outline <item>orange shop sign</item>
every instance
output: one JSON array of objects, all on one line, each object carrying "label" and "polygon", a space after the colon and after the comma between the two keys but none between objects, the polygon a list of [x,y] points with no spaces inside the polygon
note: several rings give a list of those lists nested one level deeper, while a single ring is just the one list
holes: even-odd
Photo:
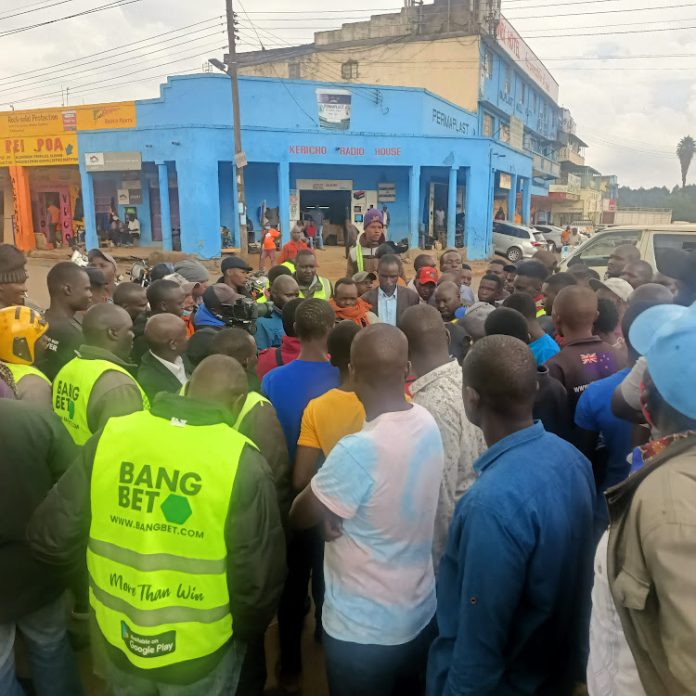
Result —
[{"label": "orange shop sign", "polygon": [[5,138],[0,139],[0,166],[34,166],[68,164],[78,164],[77,143],[77,135],[73,133],[65,133],[61,135],[32,136]]}]

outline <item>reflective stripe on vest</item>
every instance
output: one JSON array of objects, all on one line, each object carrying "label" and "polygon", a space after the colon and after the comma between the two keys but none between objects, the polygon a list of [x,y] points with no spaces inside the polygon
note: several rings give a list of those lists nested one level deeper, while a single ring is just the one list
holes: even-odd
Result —
[{"label": "reflective stripe on vest", "polygon": [[157,417],[146,411],[108,421],[96,449],[91,480],[91,521],[87,558],[90,580],[90,600],[99,627],[105,639],[138,668],[153,669],[210,655],[229,641],[233,631],[233,618],[230,614],[225,529],[231,496],[242,450],[250,441],[226,424],[191,426],[182,421]]},{"label": "reflective stripe on vest", "polygon": [[51,383],[49,378],[34,366],[5,363],[12,374],[16,384],[18,385],[23,378],[27,376],[35,376],[40,378],[46,382],[50,387]]},{"label": "reflective stripe on vest", "polygon": [[258,393],[253,391],[248,393],[247,396],[233,427],[238,430],[245,417],[249,414],[254,407],[260,404],[270,403],[270,401]]},{"label": "reflective stripe on vest", "polygon": [[76,444],[83,445],[93,434],[88,425],[87,411],[90,396],[95,384],[102,375],[109,371],[119,372],[128,376],[139,389],[145,410],[149,408],[149,402],[144,392],[135,379],[122,367],[108,360],[96,359],[92,360],[76,357],[66,364],[58,373],[54,381],[52,390],[53,410],[60,417]]},{"label": "reflective stripe on vest", "polygon": [[356,254],[356,262],[358,273],[364,271],[364,262],[363,257],[362,246],[359,242],[359,236],[355,246]]},{"label": "reflective stripe on vest", "polygon": [[[330,283],[327,279],[322,277],[318,277],[321,284],[321,290],[315,292],[311,297],[315,299],[329,300],[331,296],[331,288]],[[305,298],[304,292],[300,289],[299,298]]]}]

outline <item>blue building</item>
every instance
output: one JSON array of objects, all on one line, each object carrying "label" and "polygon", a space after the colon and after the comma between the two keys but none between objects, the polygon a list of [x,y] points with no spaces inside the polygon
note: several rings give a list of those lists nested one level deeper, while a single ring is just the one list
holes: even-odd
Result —
[{"label": "blue building", "polygon": [[[430,235],[441,233],[443,244],[464,243],[470,259],[483,258],[490,254],[493,212],[502,204],[508,210],[518,209],[523,222],[530,221],[531,195],[540,188],[536,158],[491,133],[484,134],[487,112],[472,113],[422,89],[245,77],[239,79],[242,143],[248,165],[243,168],[247,216],[256,232],[266,219],[278,223],[285,241],[294,222],[309,211],[322,210],[326,236],[340,245],[347,222],[360,229],[364,212],[372,206],[388,209],[390,239],[408,238],[414,247]],[[136,102],[136,128],[78,132],[78,145],[88,247],[95,245],[112,201],[119,203],[119,213],[134,212],[140,221],[142,245],[161,245],[166,250],[179,245],[182,251],[206,258],[220,256],[220,226],[229,227],[236,245],[240,242],[240,219],[234,214],[238,180],[234,162],[230,83],[226,75],[204,74],[170,77],[157,99]],[[491,96],[491,114],[500,116]]]}]

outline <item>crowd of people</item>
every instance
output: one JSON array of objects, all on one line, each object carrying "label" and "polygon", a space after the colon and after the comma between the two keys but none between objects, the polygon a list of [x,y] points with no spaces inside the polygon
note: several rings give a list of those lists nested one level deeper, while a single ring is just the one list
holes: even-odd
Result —
[{"label": "crowd of people", "polygon": [[[26,296],[26,257],[14,247],[0,244],[0,554],[4,568],[0,606],[0,694],[73,696],[84,693],[67,631],[69,617],[90,622],[93,669],[112,694],[262,694],[267,680],[265,633],[277,615],[279,648],[276,676],[280,694],[299,694],[309,669],[301,640],[311,611],[331,696],[497,694],[623,696],[696,694],[693,527],[696,522],[696,362],[696,258],[682,251],[666,257],[658,275],[631,245],[614,249],[604,277],[580,263],[558,273],[556,255],[544,251],[515,265],[493,257],[478,282],[457,248],[414,256],[412,275],[396,249],[385,242],[381,211],[372,212],[348,256],[348,274],[334,283],[318,274],[315,252],[294,237],[268,272],[266,289],[257,294],[244,258],[227,256],[216,283],[203,265],[191,258],[153,269],[148,287],[118,280],[115,260],[104,250],[91,250],[88,269],[60,261],[47,273],[49,307],[35,307]],[[17,677],[14,644],[20,634],[27,650],[30,679]]]}]

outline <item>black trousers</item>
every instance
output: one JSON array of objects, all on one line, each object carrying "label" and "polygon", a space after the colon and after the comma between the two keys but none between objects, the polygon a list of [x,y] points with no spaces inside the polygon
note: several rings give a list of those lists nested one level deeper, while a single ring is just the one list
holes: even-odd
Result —
[{"label": "black trousers", "polygon": [[324,542],[317,528],[296,532],[288,542],[287,553],[288,574],[279,606],[278,615],[280,646],[280,664],[282,674],[299,674],[302,670],[301,640],[307,601],[308,584],[311,576],[312,582],[312,595],[315,606],[315,620],[320,626],[324,594],[323,557]]}]

